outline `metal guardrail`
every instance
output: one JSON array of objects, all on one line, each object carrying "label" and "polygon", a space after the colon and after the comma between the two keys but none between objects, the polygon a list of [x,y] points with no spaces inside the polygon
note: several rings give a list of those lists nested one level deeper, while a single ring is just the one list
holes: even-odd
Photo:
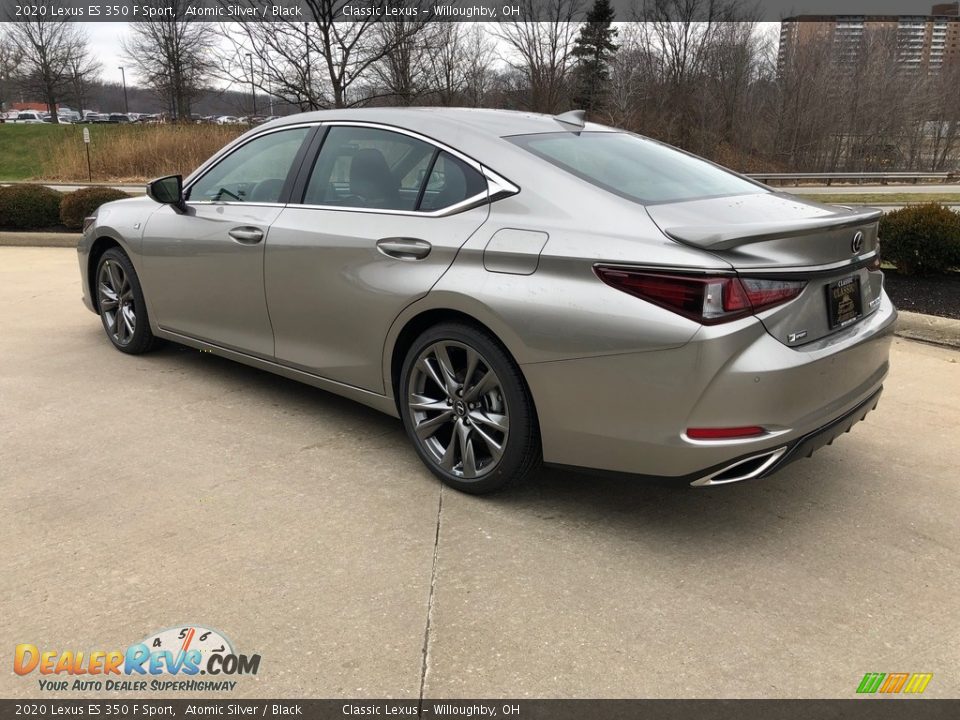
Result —
[{"label": "metal guardrail", "polygon": [[864,173],[833,172],[829,173],[748,173],[749,177],[764,183],[795,184],[822,181],[828,186],[834,183],[841,184],[859,184],[868,183],[884,185],[891,183],[902,183],[917,184],[921,181],[946,183],[960,181],[960,173],[956,172],[870,172]]}]

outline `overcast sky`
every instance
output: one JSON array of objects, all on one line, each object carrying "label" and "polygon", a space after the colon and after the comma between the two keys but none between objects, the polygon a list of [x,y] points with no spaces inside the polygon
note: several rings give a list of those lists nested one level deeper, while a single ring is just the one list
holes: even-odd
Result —
[{"label": "overcast sky", "polygon": [[[131,86],[143,84],[133,67],[126,67],[129,64],[124,61],[121,40],[130,33],[130,23],[105,22],[101,23],[78,23],[85,27],[92,51],[103,65],[102,79],[106,82],[121,83],[120,66],[125,66],[127,84]],[[779,33],[779,23],[759,23],[763,31],[774,34]]]}]

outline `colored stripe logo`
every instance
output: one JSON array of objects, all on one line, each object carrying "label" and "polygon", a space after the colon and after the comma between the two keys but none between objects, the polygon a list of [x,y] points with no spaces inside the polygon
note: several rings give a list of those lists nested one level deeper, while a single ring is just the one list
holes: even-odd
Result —
[{"label": "colored stripe logo", "polygon": [[922,694],[933,677],[933,673],[866,673],[860,683],[856,691],[859,694],[873,694],[877,693],[890,694]]}]

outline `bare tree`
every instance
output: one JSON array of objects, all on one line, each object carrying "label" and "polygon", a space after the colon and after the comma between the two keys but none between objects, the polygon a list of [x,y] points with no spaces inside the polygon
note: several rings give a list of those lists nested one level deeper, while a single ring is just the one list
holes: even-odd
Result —
[{"label": "bare tree", "polygon": [[46,103],[53,122],[58,123],[57,105],[70,81],[72,63],[86,52],[87,43],[85,34],[78,24],[65,21],[52,21],[40,19],[51,15],[50,10],[53,6],[52,0],[39,0],[39,5],[47,8],[47,13],[8,24],[7,35],[11,50],[17,57],[16,75],[20,84],[26,91],[40,95]]},{"label": "bare tree", "polygon": [[87,103],[91,85],[99,80],[102,69],[102,63],[94,57],[86,49],[70,60],[69,75],[70,79],[69,84],[72,100],[76,105],[76,110],[82,115]]},{"label": "bare tree", "polygon": [[609,81],[604,105],[600,109],[601,114],[611,125],[651,132],[649,113],[650,101],[654,96],[659,59],[650,52],[638,23],[628,23],[620,28],[619,39],[620,47],[610,60]]},{"label": "bare tree", "polygon": [[942,68],[940,73],[931,84],[930,90],[933,100],[928,122],[924,124],[929,144],[929,161],[928,166],[930,171],[942,171],[956,169],[960,166],[960,110],[960,93],[956,92],[960,84],[960,67],[953,65]]},{"label": "bare tree", "polygon": [[[365,104],[371,100],[369,88],[376,65],[394,48],[388,37],[376,27],[380,22],[376,13],[389,5],[388,0],[372,0],[363,6],[372,12],[357,20],[345,19],[344,8],[351,5],[349,0],[303,0],[308,22],[276,19],[270,22],[248,21],[237,23],[241,33],[224,28],[224,33],[233,46],[220,56],[219,74],[226,79],[250,82],[235,59],[248,52],[256,58],[257,86],[305,110],[332,107],[347,107]],[[251,7],[261,8],[260,0],[243,0]],[[416,32],[417,26],[408,24],[408,30]]]},{"label": "bare tree", "polygon": [[189,0],[144,0],[147,4],[169,8],[171,12],[169,19],[143,21],[132,24],[131,34],[121,42],[129,63],[136,68],[142,81],[164,99],[168,111],[174,120],[188,120],[191,112],[191,103],[201,90],[211,71],[210,48],[214,41],[214,26],[190,19],[187,13]]},{"label": "bare tree", "polygon": [[482,105],[491,87],[493,75],[492,67],[496,58],[495,46],[489,34],[483,30],[481,24],[475,23],[446,22],[435,24],[430,35],[431,51],[428,56],[429,68],[429,83],[435,100],[442,106],[464,105],[474,107]]},{"label": "bare tree", "polygon": [[525,92],[519,95],[523,106],[536,112],[553,113],[560,112],[569,101],[571,71],[573,67],[573,46],[579,30],[580,0],[520,0],[520,19],[499,24],[499,29],[492,31],[509,46],[510,52],[504,60],[525,83]]},{"label": "bare tree", "polygon": [[0,112],[7,110],[13,96],[15,71],[18,65],[18,55],[15,48],[6,31],[0,26]]},{"label": "bare tree", "polygon": [[443,36],[431,22],[432,18],[427,13],[423,19],[402,19],[377,23],[375,32],[382,50],[381,57],[371,66],[378,81],[376,88],[371,88],[367,95],[387,98],[395,104],[403,106],[412,105],[432,90],[431,61]]}]

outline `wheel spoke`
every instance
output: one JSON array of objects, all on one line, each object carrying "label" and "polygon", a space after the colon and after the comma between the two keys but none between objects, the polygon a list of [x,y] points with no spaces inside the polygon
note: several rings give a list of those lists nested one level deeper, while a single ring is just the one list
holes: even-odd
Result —
[{"label": "wheel spoke", "polygon": [[120,313],[122,317],[123,323],[126,329],[128,337],[133,336],[135,329],[135,317],[129,305],[125,306],[121,306]]},{"label": "wheel spoke", "polygon": [[445,400],[440,400],[431,398],[424,395],[420,395],[411,393],[410,398],[409,407],[414,410],[428,412],[441,412],[450,410],[450,404]]},{"label": "wheel spoke", "polygon": [[101,282],[99,286],[100,299],[99,303],[101,311],[110,311],[114,309],[118,306],[119,302],[117,294],[105,283]]},{"label": "wheel spoke", "polygon": [[452,396],[456,392],[458,385],[456,378],[456,374],[449,355],[447,345],[438,345],[434,353],[440,366],[444,378],[446,382],[445,386],[448,393]]},{"label": "wheel spoke", "polygon": [[114,319],[113,326],[113,332],[118,342],[122,344],[125,343],[125,336],[126,328],[122,318],[122,310],[118,309],[113,315]]},{"label": "wheel spoke", "polygon": [[464,394],[464,400],[468,402],[475,401],[479,396],[497,385],[497,379],[492,370],[488,369],[476,384],[466,390]]},{"label": "wheel spoke", "polygon": [[475,423],[479,423],[493,428],[499,432],[504,433],[508,432],[509,428],[509,421],[507,415],[487,412],[480,410],[476,410],[469,413],[470,419]]},{"label": "wheel spoke", "polygon": [[120,294],[122,286],[122,283],[120,279],[120,272],[117,266],[113,262],[108,262],[104,264],[108,273],[111,286],[115,293]]},{"label": "wheel spoke", "polygon": [[476,459],[473,444],[471,440],[471,434],[472,428],[461,422],[456,425],[456,432],[461,461],[461,471],[464,477],[470,479],[475,478],[477,473]]},{"label": "wheel spoke", "polygon": [[440,427],[449,422],[453,417],[453,411],[446,408],[443,412],[432,418],[421,421],[415,426],[415,430],[418,436],[424,440],[434,435]]},{"label": "wheel spoke", "polygon": [[481,438],[489,450],[492,458],[495,460],[499,460],[503,453],[503,447],[502,443],[497,443],[491,436],[478,426],[473,425],[474,434]]},{"label": "wheel spoke", "polygon": [[439,461],[441,467],[446,470],[452,472],[454,467],[457,444],[458,444],[456,433],[454,433],[451,437],[447,446],[445,449],[443,454]]},{"label": "wheel spoke", "polygon": [[479,356],[477,352],[471,348],[466,348],[467,364],[462,384],[464,388],[469,388],[471,380],[475,372],[479,362]]},{"label": "wheel spoke", "polygon": [[449,388],[447,384],[441,376],[433,366],[428,357],[424,357],[418,362],[417,367],[433,381],[445,394],[449,395]]}]

